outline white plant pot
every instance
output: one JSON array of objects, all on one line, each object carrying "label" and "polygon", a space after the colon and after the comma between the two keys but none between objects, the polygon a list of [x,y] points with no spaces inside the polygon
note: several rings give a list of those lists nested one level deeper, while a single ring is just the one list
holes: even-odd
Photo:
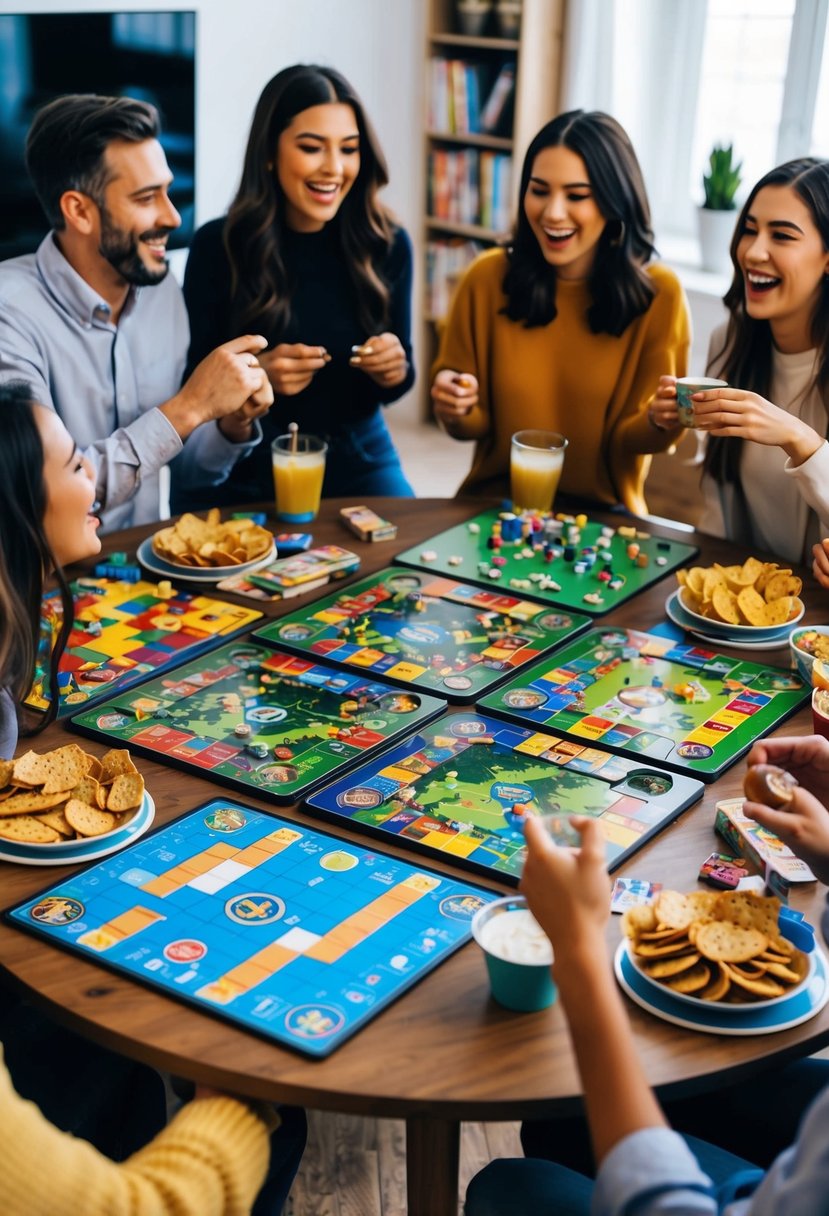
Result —
[{"label": "white plant pot", "polygon": [[730,274],[733,269],[729,250],[739,212],[735,210],[725,211],[708,209],[704,207],[698,207],[698,222],[702,269],[713,273]]}]

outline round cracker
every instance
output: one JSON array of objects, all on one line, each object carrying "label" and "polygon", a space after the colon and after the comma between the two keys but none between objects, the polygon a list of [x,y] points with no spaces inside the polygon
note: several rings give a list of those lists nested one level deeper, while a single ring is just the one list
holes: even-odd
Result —
[{"label": "round cracker", "polygon": [[702,926],[695,935],[695,946],[699,953],[710,960],[728,963],[747,962],[768,947],[768,937],[756,928],[746,928],[724,921],[714,921]]},{"label": "round cracker", "polygon": [[112,830],[116,825],[116,817],[108,811],[103,811],[77,799],[70,799],[63,811],[70,826],[81,836],[90,837],[102,835]]}]

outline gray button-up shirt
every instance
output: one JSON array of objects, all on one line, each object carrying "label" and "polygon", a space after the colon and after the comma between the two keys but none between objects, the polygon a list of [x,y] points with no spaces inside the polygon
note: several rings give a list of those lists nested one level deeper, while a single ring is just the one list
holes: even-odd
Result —
[{"label": "gray button-up shirt", "polygon": [[184,443],[159,407],[175,395],[180,386],[189,342],[189,326],[180,288],[171,275],[153,287],[131,288],[117,327],[111,323],[109,306],[67,262],[50,232],[35,254],[0,262],[0,382],[21,378],[30,384],[38,401],[55,409],[79,446],[96,466],[103,529],[110,530],[159,519],[159,470],[172,460],[171,476],[185,485],[204,486],[222,483],[235,463],[258,443],[262,430],[256,423],[254,438],[244,445],[229,442],[213,421],[197,428]]}]

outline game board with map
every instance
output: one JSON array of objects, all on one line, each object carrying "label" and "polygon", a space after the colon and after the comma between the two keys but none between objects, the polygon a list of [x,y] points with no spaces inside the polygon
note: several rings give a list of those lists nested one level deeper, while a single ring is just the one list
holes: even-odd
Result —
[{"label": "game board with map", "polygon": [[384,682],[368,679],[359,672],[347,672],[240,639],[72,718],[72,727],[115,746],[126,746],[153,760],[196,771],[217,781],[285,803],[293,802],[318,785],[445,709],[445,702],[424,694],[406,693]]},{"label": "game board with map", "polygon": [[527,815],[542,815],[556,841],[570,844],[576,839],[568,818],[575,813],[599,818],[607,840],[609,868],[616,868],[666,824],[699,799],[704,787],[697,781],[663,772],[642,761],[625,760],[587,742],[577,744],[534,728],[527,728],[470,711],[446,716],[310,797],[307,808],[336,822],[346,823],[481,873],[518,883],[524,859],[523,821]]},{"label": "game board with map", "polygon": [[[59,666],[60,714],[74,712],[79,705],[93,703],[153,674],[197,655],[244,630],[263,617],[260,611],[162,584],[87,577],[71,583],[76,618]],[[43,598],[40,645],[35,681],[26,703],[35,709],[45,710],[50,703],[49,674],[49,654],[60,627],[61,604],[59,594],[54,591]]]},{"label": "game board with map", "polygon": [[254,636],[298,652],[319,657],[387,679],[406,688],[432,691],[451,701],[470,701],[554,647],[590,627],[589,617],[574,613],[563,613],[495,588],[486,590],[440,576],[392,566],[262,627]]},{"label": "game board with map", "polygon": [[215,799],[100,863],[66,878],[5,914],[11,924],[242,1027],[311,1056],[324,1057],[469,939],[471,917],[496,894],[417,866],[226,799]]},{"label": "game board with map", "polygon": [[[501,590],[508,595],[518,594],[595,617],[607,613],[695,557],[699,550],[685,542],[653,536],[641,527],[642,521],[621,521],[614,526],[603,525],[584,516],[542,515],[518,517],[518,540],[510,539],[511,531],[516,531],[515,515],[491,508],[399,554],[396,560],[402,564]],[[496,532],[500,545],[492,548]]]},{"label": "game board with map", "polygon": [[525,722],[534,722],[585,743],[596,744],[630,757],[639,757],[712,782],[757,741],[808,701],[810,691],[794,672],[718,654],[700,645],[635,631],[596,628],[480,701],[481,708]]}]

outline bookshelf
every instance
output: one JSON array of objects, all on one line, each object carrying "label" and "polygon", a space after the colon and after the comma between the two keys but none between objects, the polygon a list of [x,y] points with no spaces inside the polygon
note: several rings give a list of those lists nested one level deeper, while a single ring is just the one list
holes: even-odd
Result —
[{"label": "bookshelf", "polygon": [[[429,0],[426,54],[425,187],[423,235],[424,245],[424,337],[421,360],[426,417],[429,413],[429,367],[436,353],[439,327],[447,312],[455,282],[476,253],[498,241],[512,226],[521,163],[528,144],[539,128],[557,112],[562,34],[565,0],[523,0],[519,15],[511,4],[513,23],[509,30],[501,27],[498,1],[472,0],[476,16],[464,15],[456,0]],[[474,33],[464,31],[464,19],[480,26]]]}]

